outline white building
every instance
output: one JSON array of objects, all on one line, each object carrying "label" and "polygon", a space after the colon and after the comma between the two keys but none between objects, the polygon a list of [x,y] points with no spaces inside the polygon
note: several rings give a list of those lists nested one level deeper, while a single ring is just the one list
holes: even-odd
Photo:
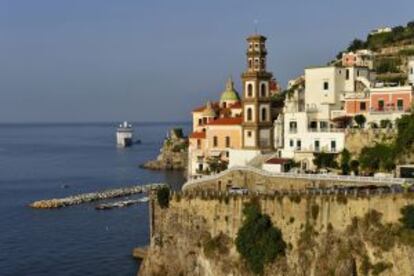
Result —
[{"label": "white building", "polygon": [[408,83],[413,86],[414,86],[414,56],[410,56],[412,57],[409,57],[408,62]]},{"label": "white building", "polygon": [[387,33],[392,32],[392,28],[390,27],[383,27],[375,29],[370,32],[370,35],[374,35],[383,33]]},{"label": "white building", "polygon": [[[301,168],[304,170],[314,169],[313,163],[314,153],[319,152],[323,152],[338,153],[343,150],[345,142],[345,136],[344,129],[338,129],[332,121],[333,118],[345,115],[344,104],[344,100],[347,95],[355,92],[358,81],[369,84],[370,73],[368,68],[364,67],[343,67],[328,66],[324,67],[307,68],[305,71],[304,85],[300,86],[286,99],[283,117],[278,119],[275,123],[275,147],[280,148],[279,157],[286,158],[292,158],[296,161],[301,163]],[[283,129],[283,133],[280,133],[280,129]]]}]

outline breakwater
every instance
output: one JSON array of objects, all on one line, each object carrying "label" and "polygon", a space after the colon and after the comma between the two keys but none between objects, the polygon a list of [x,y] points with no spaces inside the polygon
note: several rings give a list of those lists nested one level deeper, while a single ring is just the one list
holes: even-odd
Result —
[{"label": "breakwater", "polygon": [[141,185],[105,190],[100,192],[96,192],[80,194],[66,197],[62,198],[56,198],[36,201],[28,205],[31,207],[38,209],[51,209],[65,207],[69,206],[82,204],[100,200],[105,200],[115,198],[122,197],[145,192],[149,190],[158,188],[166,184],[160,183],[154,183],[156,184]]}]

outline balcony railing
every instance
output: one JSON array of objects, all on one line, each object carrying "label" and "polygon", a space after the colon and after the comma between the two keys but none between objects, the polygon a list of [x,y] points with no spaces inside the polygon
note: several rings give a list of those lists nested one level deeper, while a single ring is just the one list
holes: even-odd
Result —
[{"label": "balcony railing", "polygon": [[408,109],[404,109],[404,107],[400,107],[388,106],[387,107],[377,108],[371,108],[370,111],[372,113],[382,113],[399,112],[407,112],[411,111]]},{"label": "balcony railing", "polygon": [[345,132],[345,128],[308,128],[308,132],[317,133],[338,133]]}]

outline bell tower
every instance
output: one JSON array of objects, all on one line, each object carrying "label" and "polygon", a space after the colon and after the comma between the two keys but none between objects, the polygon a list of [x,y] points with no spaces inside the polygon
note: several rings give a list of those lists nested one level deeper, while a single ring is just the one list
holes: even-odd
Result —
[{"label": "bell tower", "polygon": [[248,47],[247,50],[247,69],[241,76],[243,87],[243,125],[242,144],[244,149],[261,150],[273,150],[273,125],[271,111],[270,89],[269,88],[272,77],[271,73],[266,71],[266,60],[267,52],[265,44],[266,37],[256,34],[247,38]]}]

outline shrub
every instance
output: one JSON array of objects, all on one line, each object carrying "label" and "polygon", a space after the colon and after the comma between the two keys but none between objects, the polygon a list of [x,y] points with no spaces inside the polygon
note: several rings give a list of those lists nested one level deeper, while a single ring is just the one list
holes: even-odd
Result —
[{"label": "shrub", "polygon": [[319,212],[319,207],[316,203],[315,205],[312,205],[311,210],[312,217],[315,221],[317,219]]},{"label": "shrub", "polygon": [[364,124],[365,124],[366,120],[365,116],[361,114],[359,114],[354,117],[354,121],[357,123],[360,128],[363,128]]},{"label": "shrub", "polygon": [[165,187],[159,188],[157,192],[157,196],[158,204],[159,204],[161,208],[168,208],[169,206],[169,201],[170,191],[169,187],[163,186]]},{"label": "shrub", "polygon": [[408,205],[401,209],[402,218],[400,220],[404,227],[408,229],[414,230],[414,205]]},{"label": "shrub", "polygon": [[389,128],[393,125],[392,124],[391,120],[387,119],[384,119],[380,121],[380,124],[381,128]]},{"label": "shrub", "polygon": [[256,274],[262,274],[266,263],[272,262],[275,258],[285,254],[286,244],[283,240],[281,231],[276,227],[274,227],[268,215],[261,214],[260,209],[258,204],[254,202],[250,202],[245,205],[243,212],[245,219],[243,224],[239,230],[236,239],[236,247],[238,251],[247,264],[251,271]]},{"label": "shrub", "polygon": [[313,162],[317,167],[318,169],[323,168],[336,168],[338,165],[336,161],[335,162],[336,155],[332,153],[329,153],[322,152],[318,153],[314,153],[314,157]]},{"label": "shrub", "polygon": [[341,153],[341,165],[342,174],[344,175],[348,175],[350,171],[350,166],[349,164],[351,156],[349,151],[348,151],[345,147]]},{"label": "shrub", "polygon": [[221,232],[215,237],[213,238],[208,238],[204,241],[203,246],[203,251],[205,255],[209,258],[213,258],[215,256],[220,255],[224,255],[228,254],[229,250],[228,245],[230,242],[230,238],[226,235]]},{"label": "shrub", "polygon": [[350,168],[354,173],[356,175],[360,174],[359,173],[359,161],[357,160],[351,160],[350,164]]}]

